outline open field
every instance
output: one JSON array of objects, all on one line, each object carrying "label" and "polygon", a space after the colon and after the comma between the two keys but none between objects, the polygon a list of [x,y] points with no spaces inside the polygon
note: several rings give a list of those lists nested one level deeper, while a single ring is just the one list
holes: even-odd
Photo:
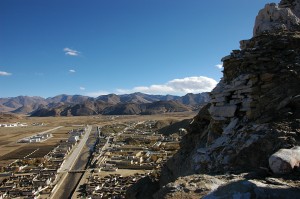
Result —
[{"label": "open field", "polygon": [[[27,127],[0,128],[0,166],[6,165],[16,159],[21,158],[35,151],[32,155],[28,156],[29,158],[40,157],[45,155],[57,145],[60,141],[68,138],[68,132],[73,129],[80,128],[88,124],[102,126],[113,124],[133,121],[158,120],[168,120],[166,121],[174,120],[179,121],[185,119],[189,119],[193,117],[198,113],[194,112],[182,112],[180,113],[173,113],[154,115],[150,115],[110,116],[105,116],[101,115],[97,116],[89,116],[67,117],[32,117],[20,116],[13,119],[9,118],[8,122],[15,122],[28,123]],[[54,128],[62,125],[64,127],[51,132],[53,137],[41,143],[16,143],[20,139],[26,137]],[[34,123],[45,124],[42,126],[33,126]]]},{"label": "open field", "polygon": [[[17,143],[18,140],[25,137],[31,136],[44,131],[52,129],[57,125],[33,126],[28,123],[28,127],[0,128],[0,166],[4,166],[17,159],[23,158],[27,156],[27,158],[37,158],[42,157],[52,150],[60,141],[68,138],[68,132],[75,127],[69,126],[65,127],[52,131],[53,137],[43,142],[39,143]],[[31,154],[30,156],[27,155]]]},{"label": "open field", "polygon": [[[53,127],[60,126],[84,125],[88,124],[91,125],[100,125],[111,124],[112,120],[115,124],[116,120],[121,122],[128,121],[151,120],[179,119],[180,120],[194,117],[197,113],[198,112],[172,112],[174,113],[169,113],[153,115],[123,115],[117,116],[99,115],[87,116],[65,117],[28,117],[24,116],[12,119],[8,118],[7,122],[18,122],[30,124],[35,123],[43,123]],[[2,121],[3,124],[6,121]]]},{"label": "open field", "polygon": [[23,146],[15,150],[4,155],[0,157],[0,160],[6,160],[17,159],[21,159],[25,157],[26,155],[26,158],[41,158],[48,154],[56,145],[47,145],[39,144],[41,145],[36,144],[35,145],[31,145]]}]

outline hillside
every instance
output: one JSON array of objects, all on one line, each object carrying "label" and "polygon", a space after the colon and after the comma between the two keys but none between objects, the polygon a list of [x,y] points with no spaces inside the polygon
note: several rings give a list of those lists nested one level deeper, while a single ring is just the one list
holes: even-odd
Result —
[{"label": "hillside", "polygon": [[198,105],[202,105],[209,101],[209,97],[208,93],[202,93],[202,95],[190,93],[186,94],[186,95],[179,98],[174,101],[176,101],[186,105],[196,106]]},{"label": "hillside", "polygon": [[68,105],[63,105],[58,107],[52,108],[42,108],[37,110],[33,112],[31,116],[37,116],[41,117],[48,116],[83,116],[103,114],[104,115],[122,115],[157,114],[165,113],[170,112],[178,112],[191,111],[191,108],[185,105],[172,101],[161,101],[150,103],[127,103],[111,104],[100,101],[92,102],[94,101],[86,101],[82,104]]},{"label": "hillside", "polygon": [[160,114],[170,112],[180,112],[189,111],[191,110],[189,107],[182,104],[176,101],[175,101],[169,100],[171,101],[159,101],[148,104],[145,104],[146,108],[144,112],[141,114]]},{"label": "hillside", "polygon": [[20,96],[16,97],[8,98],[0,98],[0,105],[2,106],[3,110],[4,108],[16,110],[17,109],[24,106],[31,107],[33,107],[37,105],[46,105],[47,103],[44,98],[38,97]]},{"label": "hillside", "polygon": [[[253,38],[241,41],[241,49],[232,51],[230,55],[223,58],[224,74],[222,79],[210,94],[211,99],[207,105],[203,107],[187,128],[188,133],[182,139],[179,150],[165,165],[162,169],[160,179],[160,189],[149,198],[162,199],[191,198],[273,198],[277,199],[286,198],[300,198],[300,183],[299,179],[300,151],[300,39],[300,0],[282,0],[279,5],[273,4],[268,4],[259,13],[256,19]],[[140,192],[127,194],[138,198],[147,198]]]},{"label": "hillside", "polygon": [[18,122],[21,117],[18,115],[10,113],[0,113],[0,123],[14,122]]}]

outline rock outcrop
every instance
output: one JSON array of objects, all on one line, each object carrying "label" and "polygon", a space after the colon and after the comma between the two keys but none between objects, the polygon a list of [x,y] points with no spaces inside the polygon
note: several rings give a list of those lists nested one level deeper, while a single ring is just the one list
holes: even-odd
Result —
[{"label": "rock outcrop", "polygon": [[179,178],[174,182],[170,183],[163,188],[158,191],[154,196],[155,199],[162,199],[160,198],[169,199],[179,198],[192,199],[198,199],[202,196],[203,197],[216,189],[220,186],[226,183],[226,181],[222,179],[217,177],[212,176],[203,174],[204,175],[193,175],[185,177],[181,177]]},{"label": "rock outcrop", "polygon": [[[299,144],[299,129],[295,128],[286,132],[280,128],[286,128],[290,125],[299,126],[300,106],[299,102],[300,86],[300,32],[286,33],[279,33],[265,34],[251,39],[247,47],[243,50],[234,50],[232,54],[223,59],[224,65],[224,77],[212,92],[210,104],[201,110],[189,130],[189,134],[184,137],[181,150],[167,163],[167,167],[169,179],[173,180],[182,175],[203,172],[220,172],[241,169],[247,169],[254,170],[260,167],[268,167],[268,157],[273,153],[281,148],[290,148]],[[282,125],[276,126],[274,122],[288,119],[286,126]],[[184,166],[181,162],[187,162]]]},{"label": "rock outcrop", "polygon": [[169,183],[153,195],[153,199],[175,199],[180,198],[193,199],[197,199],[201,198],[206,199],[218,199],[237,198],[235,199],[261,198],[284,199],[282,198],[295,199],[300,198],[300,192],[298,187],[299,181],[295,180],[291,183],[287,184],[284,178],[279,178],[265,177],[264,179],[254,178],[245,173],[237,175],[232,174],[220,175],[216,175],[196,174],[179,178],[174,182]]},{"label": "rock outcrop", "polygon": [[265,32],[269,32],[269,33],[281,31],[293,31],[300,30],[300,1],[298,0],[284,0],[278,5],[274,4],[276,3],[267,4],[264,9],[261,10],[256,18],[253,34],[255,36],[257,36]]},{"label": "rock outcrop", "polygon": [[[300,39],[299,0],[282,0],[279,5],[269,4],[259,13],[254,30],[254,37],[246,41],[241,41],[241,50],[233,50],[231,54],[223,58],[224,76],[210,95],[211,99],[209,104],[202,108],[188,128],[188,133],[182,140],[180,150],[166,163],[161,173],[161,190],[154,195],[157,198],[175,198],[181,194],[188,199],[186,192],[198,198],[295,198],[299,197],[300,189],[299,190],[300,181],[290,176],[280,180],[274,173],[280,173],[281,166],[275,163],[279,171],[269,166],[269,157],[280,149],[290,149],[300,144]],[[212,176],[224,182],[223,185],[208,194],[207,190],[195,190],[187,188],[182,190],[176,188],[179,182],[184,178],[187,184],[195,179],[196,174],[203,176],[205,174],[210,176],[206,180]],[[290,159],[290,173],[294,167],[299,166],[299,162],[293,162],[296,158],[290,153],[285,153]],[[293,176],[299,176],[298,170]],[[274,160],[271,156],[270,160],[272,164]]]}]

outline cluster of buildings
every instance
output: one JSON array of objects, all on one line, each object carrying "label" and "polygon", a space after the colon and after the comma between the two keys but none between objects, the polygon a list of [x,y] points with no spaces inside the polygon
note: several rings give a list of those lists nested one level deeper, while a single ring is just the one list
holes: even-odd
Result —
[{"label": "cluster of buildings", "polygon": [[83,193],[80,194],[80,196],[90,199],[99,199],[110,198],[121,199],[125,199],[126,191],[130,186],[140,179],[144,177],[149,174],[140,174],[136,173],[135,175],[123,177],[122,175],[118,174],[111,174],[104,177],[100,177],[99,175],[95,175],[90,177]]},{"label": "cluster of buildings", "polygon": [[[78,196],[85,196],[88,198],[125,198],[125,194],[128,187],[135,182],[135,180],[149,174],[153,171],[159,170],[169,157],[176,153],[179,148],[179,136],[165,136],[153,130],[154,122],[152,121],[147,121],[145,122],[135,122],[127,123],[127,128],[119,128],[125,124],[116,125],[118,124],[111,125],[111,128],[106,127],[101,129],[113,129],[116,131],[112,137],[111,132],[102,131],[103,138],[101,137],[95,153],[96,158],[98,154],[98,160],[94,166],[93,173],[91,173],[84,178],[86,178],[81,187],[85,187]],[[134,175],[126,177],[121,177],[129,170],[138,173],[145,173],[138,175]]]},{"label": "cluster of buildings", "polygon": [[18,140],[19,143],[30,143],[41,142],[45,141],[53,136],[52,135],[51,133],[38,133],[38,134]]},{"label": "cluster of buildings", "polygon": [[46,195],[51,193],[55,181],[57,177],[57,164],[48,159],[46,164],[46,160],[45,158],[37,160],[18,160],[9,165],[6,169],[6,172],[0,174],[0,199],[11,198],[22,198],[26,199],[33,198],[31,199],[37,198],[41,195],[46,194]]},{"label": "cluster of buildings", "polygon": [[0,124],[0,127],[24,127],[28,126],[27,123],[23,123],[18,122],[14,123],[10,123]]},{"label": "cluster of buildings", "polygon": [[71,130],[69,138],[66,142],[62,142],[45,156],[42,158],[36,158],[17,160],[12,163],[6,167],[0,169],[3,171],[0,175],[0,199],[13,198],[31,199],[38,198],[48,198],[57,182],[59,180],[59,176],[58,172],[61,167],[64,163],[66,156],[70,153],[76,142],[69,141],[71,136],[72,137],[81,135],[85,132],[84,129],[80,129],[76,130]]},{"label": "cluster of buildings", "polygon": [[[150,132],[143,131],[135,126],[137,125],[131,125],[131,128],[128,128],[115,136],[113,138],[109,143],[109,145],[103,153],[104,161],[98,164],[98,168],[101,170],[107,170],[107,168],[126,169],[139,169],[150,170],[158,168],[171,156],[174,154],[179,147],[179,138],[175,136],[165,136],[156,132]],[[147,128],[152,127],[148,123],[144,123]]]}]

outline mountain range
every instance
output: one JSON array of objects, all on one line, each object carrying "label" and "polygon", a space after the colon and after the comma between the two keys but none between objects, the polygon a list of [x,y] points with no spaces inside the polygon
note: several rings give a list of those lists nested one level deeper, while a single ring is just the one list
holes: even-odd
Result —
[{"label": "mountain range", "polygon": [[134,93],[130,94],[126,94],[118,95],[114,94],[102,95],[96,98],[79,95],[67,95],[63,94],[48,98],[23,96],[4,98],[0,98],[0,112],[9,112],[19,114],[27,114],[33,116],[71,116],[94,115],[98,114],[111,115],[124,115],[147,114],[153,114],[169,112],[179,112],[195,110],[204,105],[209,99],[208,93],[203,93],[195,94],[189,93],[184,96],[164,95],[152,95],[141,93]]}]

